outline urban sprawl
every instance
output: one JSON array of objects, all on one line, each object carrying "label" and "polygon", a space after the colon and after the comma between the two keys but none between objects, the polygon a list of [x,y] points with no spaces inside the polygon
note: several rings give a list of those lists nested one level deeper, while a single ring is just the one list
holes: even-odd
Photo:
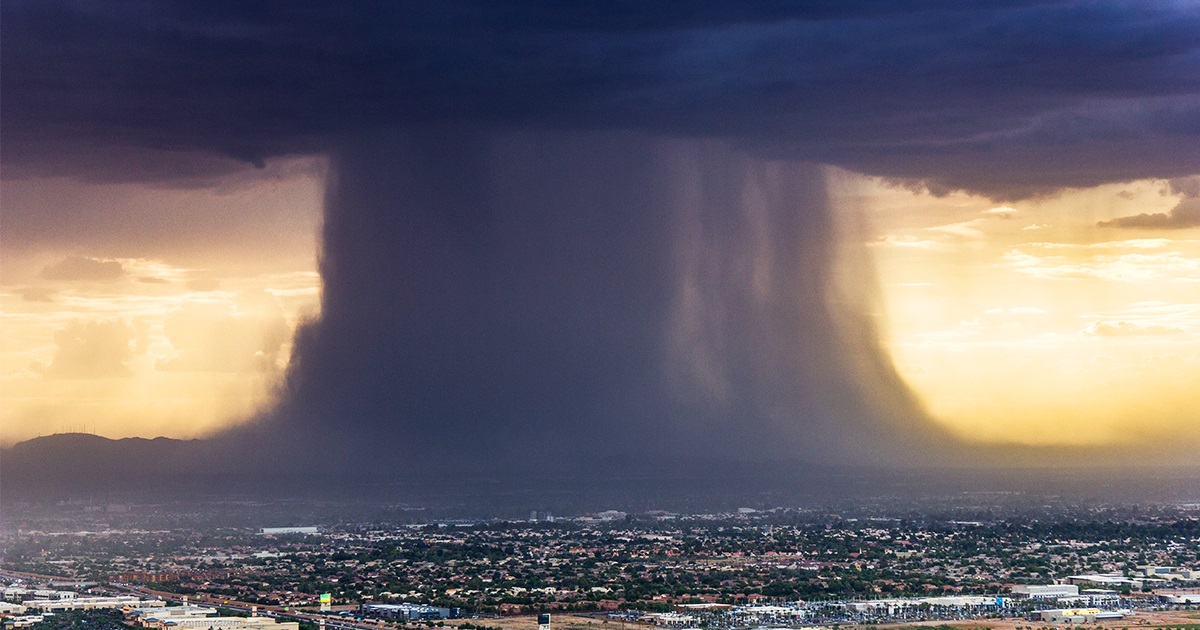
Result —
[{"label": "urban sprawl", "polygon": [[4,532],[0,613],[7,627],[39,626],[54,616],[85,610],[109,610],[126,626],[170,630],[296,630],[323,627],[368,629],[420,625],[472,629],[520,628],[513,620],[570,626],[636,624],[681,628],[736,628],[939,623],[973,620],[1018,628],[1063,624],[1147,624],[1143,614],[1172,614],[1200,625],[1200,608],[1200,525],[1194,505],[1121,515],[1099,511],[1053,518],[1008,515],[996,518],[855,516],[811,510],[745,508],[722,514],[687,515],[658,511],[631,513],[613,510],[566,518],[535,511],[527,519],[447,520],[424,523],[265,527],[134,527],[136,506],[105,506],[98,511],[111,522],[85,530],[25,526]]}]

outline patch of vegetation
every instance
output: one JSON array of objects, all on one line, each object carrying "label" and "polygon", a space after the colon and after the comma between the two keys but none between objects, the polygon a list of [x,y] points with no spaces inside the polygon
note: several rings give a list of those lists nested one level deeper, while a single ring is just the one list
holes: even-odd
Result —
[{"label": "patch of vegetation", "polygon": [[469,622],[464,622],[457,627],[461,630],[503,630],[499,627],[489,626],[481,624],[473,624]]}]

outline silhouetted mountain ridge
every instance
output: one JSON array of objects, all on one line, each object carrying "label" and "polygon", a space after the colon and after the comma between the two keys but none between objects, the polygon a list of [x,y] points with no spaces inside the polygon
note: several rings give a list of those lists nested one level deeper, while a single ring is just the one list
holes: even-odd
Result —
[{"label": "silhouetted mountain ridge", "polygon": [[45,491],[55,493],[60,490],[87,492],[140,481],[152,486],[175,482],[189,470],[194,470],[209,449],[204,440],[184,440],[162,437],[113,439],[87,433],[65,433],[44,436],[21,442],[0,451],[0,481],[7,496],[19,496]]}]

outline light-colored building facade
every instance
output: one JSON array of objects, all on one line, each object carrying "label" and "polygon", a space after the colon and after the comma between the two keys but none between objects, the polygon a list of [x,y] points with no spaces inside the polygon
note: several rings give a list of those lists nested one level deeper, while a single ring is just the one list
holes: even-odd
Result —
[{"label": "light-colored building facade", "polygon": [[1016,585],[1011,588],[1011,593],[1015,596],[1034,599],[1055,599],[1065,597],[1074,597],[1079,596],[1079,587],[1074,584],[1047,584],[1043,585]]},{"label": "light-colored building facade", "polygon": [[67,599],[41,599],[27,600],[22,603],[28,608],[49,611],[82,610],[112,608],[121,608],[141,606],[165,606],[165,602],[161,600],[142,600],[135,596],[116,596],[114,597],[79,597]]}]

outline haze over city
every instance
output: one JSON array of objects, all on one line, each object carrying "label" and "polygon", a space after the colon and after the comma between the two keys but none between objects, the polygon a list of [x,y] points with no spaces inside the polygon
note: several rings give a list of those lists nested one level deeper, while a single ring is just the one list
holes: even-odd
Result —
[{"label": "haze over city", "polygon": [[[3,137],[0,388],[6,489],[45,482],[47,471],[78,466],[81,451],[132,471],[138,452],[185,476],[330,475],[393,481],[433,472],[442,477],[599,471],[668,476],[679,470],[814,470],[831,465],[894,468],[1200,465],[1200,14],[1194,2],[767,2],[759,3],[397,2],[109,3],[6,0],[2,7],[0,133]],[[33,439],[77,433],[193,441],[126,445]]]}]

